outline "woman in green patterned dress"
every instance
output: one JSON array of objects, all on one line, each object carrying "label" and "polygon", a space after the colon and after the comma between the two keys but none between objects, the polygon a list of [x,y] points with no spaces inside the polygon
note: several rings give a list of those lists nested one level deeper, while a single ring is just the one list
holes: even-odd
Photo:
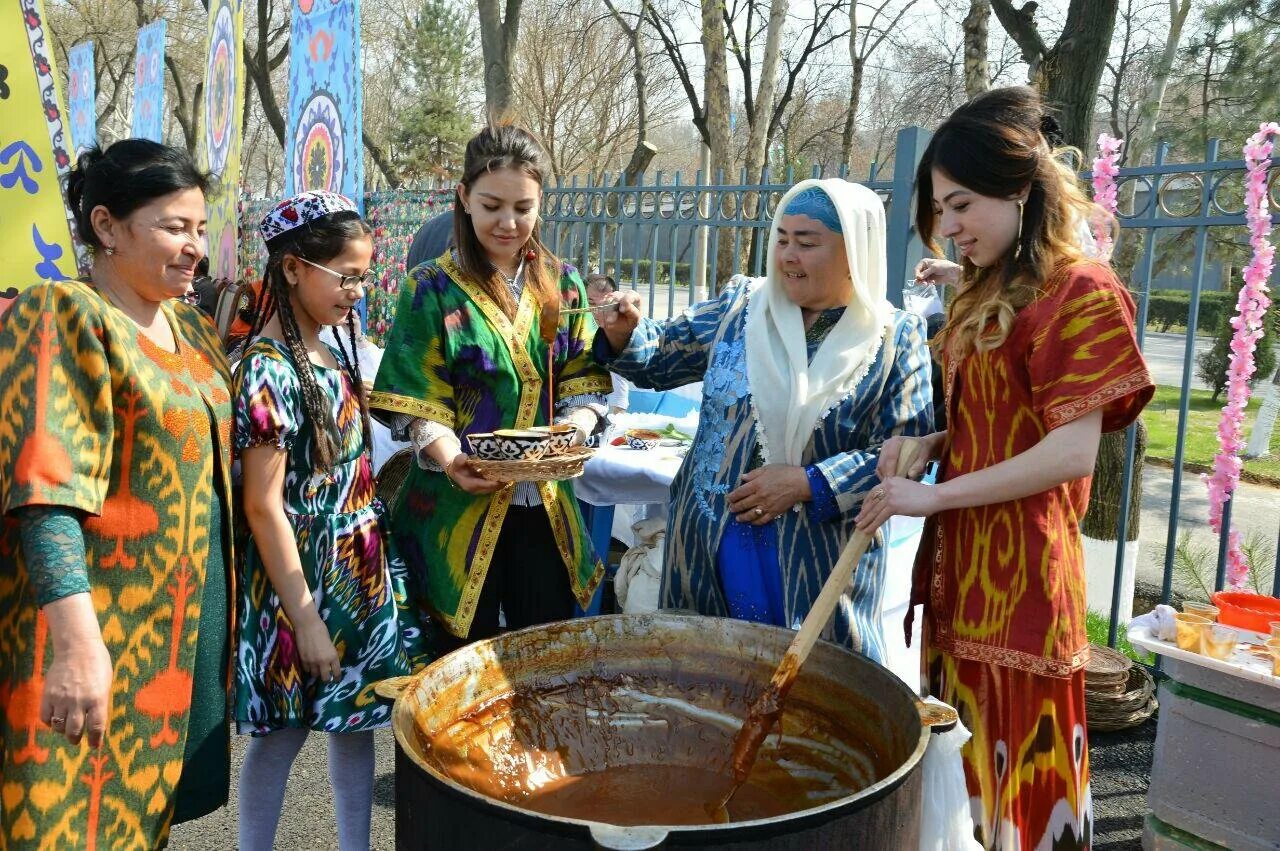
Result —
[{"label": "woman in green patterned dress", "polygon": [[551,418],[576,425],[582,438],[597,429],[612,384],[607,372],[594,364],[588,348],[596,325],[586,314],[560,315],[561,307],[586,306],[585,290],[576,270],[557,261],[540,241],[537,226],[546,156],[530,134],[511,125],[485,128],[468,143],[454,210],[455,249],[409,271],[370,403],[399,436],[413,441],[417,458],[392,509],[394,538],[410,572],[425,584],[425,607],[441,628],[434,633],[441,652],[498,633],[500,610],[509,629],[572,617],[575,600],[587,607],[604,571],[590,545],[570,482],[545,482],[503,486],[480,476],[471,465],[466,435],[547,424]]},{"label": "woman in green patterned dress", "polygon": [[[260,227],[269,252],[263,306],[235,374],[235,445],[241,459],[248,538],[244,554],[233,716],[240,732],[254,733],[240,776],[239,847],[245,851],[272,848],[288,773],[310,729],[328,733],[330,778],[337,810],[339,847],[345,851],[368,848],[373,782],[373,730],[389,724],[389,707],[375,700],[373,686],[378,680],[408,674],[421,660],[421,634],[411,614],[399,606],[405,599],[396,562],[388,559],[374,489],[369,421],[355,345],[352,312],[370,278],[371,232],[350,200],[329,192],[307,192],[284,201],[267,214]],[[333,349],[320,340],[321,328],[345,324],[350,345]]]}]

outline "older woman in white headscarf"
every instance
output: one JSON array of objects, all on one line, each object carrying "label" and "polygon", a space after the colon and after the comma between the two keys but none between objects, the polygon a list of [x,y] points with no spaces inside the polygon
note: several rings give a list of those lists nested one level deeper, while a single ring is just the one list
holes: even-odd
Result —
[{"label": "older woman in white headscarf", "polygon": [[[664,389],[704,381],[699,430],[673,485],[661,605],[794,627],[805,617],[852,531],[862,500],[875,492],[878,447],[892,435],[926,435],[932,427],[930,363],[923,320],[895,309],[886,301],[885,212],[881,200],[866,187],[834,179],[804,181],[784,195],[773,223],[765,279],[733,278],[719,295],[662,324],[642,318],[638,294],[621,293],[619,310],[603,313],[595,356],[612,370],[644,388]],[[885,653],[880,618],[885,552],[879,540],[865,556],[843,596],[829,638],[881,662]]]}]

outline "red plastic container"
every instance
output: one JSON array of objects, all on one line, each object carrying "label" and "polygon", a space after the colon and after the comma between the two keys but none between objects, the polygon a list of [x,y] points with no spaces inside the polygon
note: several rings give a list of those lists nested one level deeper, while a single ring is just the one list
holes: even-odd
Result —
[{"label": "red plastic container", "polygon": [[1219,608],[1218,622],[1229,625],[1265,634],[1269,633],[1271,622],[1280,621],[1280,599],[1246,592],[1220,591],[1212,595],[1213,604]]}]

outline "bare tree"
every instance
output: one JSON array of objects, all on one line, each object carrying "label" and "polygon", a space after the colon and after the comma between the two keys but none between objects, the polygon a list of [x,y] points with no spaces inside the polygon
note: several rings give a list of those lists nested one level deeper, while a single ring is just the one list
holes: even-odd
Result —
[{"label": "bare tree", "polygon": [[[257,15],[252,40],[247,26],[243,45],[244,64],[248,79],[252,80],[261,106],[263,115],[274,134],[282,152],[285,145],[285,118],[280,107],[272,82],[272,74],[281,67],[290,54],[290,26],[287,13],[282,10],[278,24],[274,19],[277,3],[272,0],[257,0],[256,7]],[[246,92],[246,109],[248,101]]]},{"label": "bare tree", "polygon": [[513,90],[512,73],[519,29],[522,0],[477,0],[479,12],[482,51],[484,63],[485,94],[488,114],[491,119],[501,119],[510,108]]},{"label": "bare tree", "polygon": [[771,0],[766,33],[764,54],[760,72],[759,85],[750,114],[750,127],[745,158],[745,167],[749,181],[759,180],[765,161],[772,115],[776,99],[778,70],[780,63],[780,45],[783,26],[789,6],[788,0]]},{"label": "bare tree", "polygon": [[[882,0],[877,4],[862,4],[851,0],[849,7],[849,57],[851,68],[850,92],[842,140],[842,159],[845,165],[851,168],[853,163],[853,144],[864,76],[868,61],[897,27],[906,13],[916,4],[917,0],[907,0],[899,5],[895,14],[891,7],[896,5],[894,0]],[[865,25],[858,24],[858,9],[860,5],[870,6],[871,16]]]},{"label": "bare tree", "polygon": [[968,97],[972,98],[985,91],[990,87],[991,76],[987,57],[991,8],[990,0],[971,0],[969,11],[963,21],[964,40],[965,46],[964,59],[965,90]]},{"label": "bare tree", "polygon": [[1059,111],[1059,117],[1066,143],[1087,151],[1092,129],[1095,103],[1099,86],[1108,55],[1120,0],[1071,0],[1062,33],[1052,47],[1046,44],[1034,18],[1038,4],[1032,0],[1016,10],[1010,0],[991,0],[992,9],[1003,27],[1017,43],[1028,66],[1028,80],[1043,93],[1048,103]]},{"label": "bare tree", "polygon": [[644,141],[640,136],[638,120],[640,104],[645,103],[645,121],[660,124],[671,120],[676,97],[661,91],[654,102],[636,97],[636,79],[633,56],[615,49],[624,29],[612,14],[592,16],[593,5],[587,0],[537,0],[525,9],[521,45],[516,56],[513,110],[539,137],[548,154],[556,178],[588,172],[599,180],[606,171],[620,169],[624,157]]},{"label": "bare tree", "polygon": [[730,101],[725,26],[719,0],[700,0],[701,20],[701,41],[703,50],[705,106],[703,116],[705,140],[710,150],[710,163],[711,175],[731,173],[733,164],[730,143]]},{"label": "bare tree", "polygon": [[635,145],[630,159],[622,174],[621,181],[622,185],[634,185],[652,160],[658,150],[649,138],[648,93],[648,79],[646,55],[643,45],[643,31],[648,15],[649,0],[639,0],[639,8],[634,14],[634,22],[630,24],[613,0],[604,0],[606,6],[626,37],[632,56],[635,91],[636,131]]},{"label": "bare tree", "polygon": [[1137,130],[1131,135],[1126,153],[1126,161],[1132,165],[1140,165],[1154,143],[1157,123],[1159,119],[1172,70],[1191,5],[1191,0],[1168,0],[1170,20],[1163,48],[1155,64],[1150,86],[1150,92],[1141,109],[1141,120]]}]

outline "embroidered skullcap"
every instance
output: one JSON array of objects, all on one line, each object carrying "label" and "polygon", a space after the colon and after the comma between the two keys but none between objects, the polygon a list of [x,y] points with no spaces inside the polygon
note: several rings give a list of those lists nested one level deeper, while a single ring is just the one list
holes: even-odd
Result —
[{"label": "embroidered skullcap", "polygon": [[359,212],[355,204],[343,195],[326,191],[307,191],[282,201],[264,216],[259,226],[259,232],[268,245],[276,238],[297,228],[337,212]]},{"label": "embroidered skullcap", "polygon": [[785,215],[803,215],[820,222],[833,232],[839,234],[843,233],[838,213],[830,196],[821,188],[814,186],[801,191],[790,201],[785,210]]}]

